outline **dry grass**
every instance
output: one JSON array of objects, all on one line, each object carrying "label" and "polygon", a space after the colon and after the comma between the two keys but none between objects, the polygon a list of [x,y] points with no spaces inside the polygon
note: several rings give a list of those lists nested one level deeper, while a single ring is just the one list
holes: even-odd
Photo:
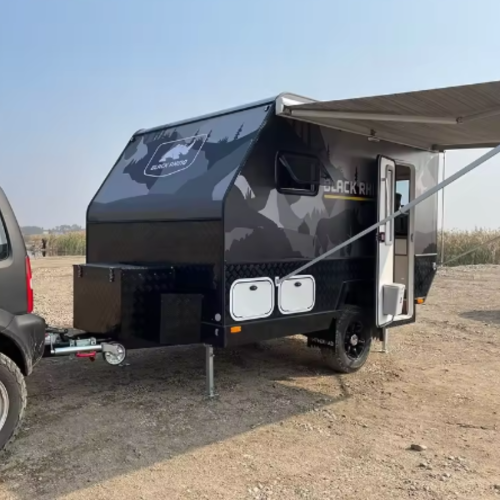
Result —
[{"label": "dry grass", "polygon": [[[445,264],[452,259],[454,259],[450,266],[471,265],[500,264],[500,230],[493,230],[477,229],[473,231],[446,231],[444,234],[444,258]],[[480,247],[475,251],[463,257],[455,259],[465,253],[470,251],[478,247]],[[441,243],[439,243],[439,248],[441,247]]]},{"label": "dry grass", "polygon": [[[453,230],[444,232],[444,262],[452,260],[464,253],[472,250],[481,245],[483,246],[470,254],[455,260],[449,264],[453,266],[464,265],[500,264],[500,230],[493,230],[477,229],[472,231],[463,231]],[[76,256],[85,254],[85,231],[58,235],[47,235],[47,256]],[[28,249],[40,252],[42,235],[26,237]],[[485,244],[495,238],[499,238],[490,244]],[[441,242],[439,242],[437,250],[441,251]]]},{"label": "dry grass", "polygon": [[25,237],[27,247],[29,251],[39,253],[42,249],[42,239],[47,239],[46,256],[70,256],[85,255],[85,231],[80,232],[74,232],[58,235],[53,234],[45,235],[37,235]]}]

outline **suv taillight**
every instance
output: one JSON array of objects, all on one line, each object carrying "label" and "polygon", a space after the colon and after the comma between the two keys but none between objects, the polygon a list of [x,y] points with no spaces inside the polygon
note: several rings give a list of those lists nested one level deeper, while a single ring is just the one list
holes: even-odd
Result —
[{"label": "suv taillight", "polygon": [[26,279],[27,301],[27,313],[32,313],[34,309],[34,297],[32,281],[32,273],[31,264],[29,256],[26,256]]}]

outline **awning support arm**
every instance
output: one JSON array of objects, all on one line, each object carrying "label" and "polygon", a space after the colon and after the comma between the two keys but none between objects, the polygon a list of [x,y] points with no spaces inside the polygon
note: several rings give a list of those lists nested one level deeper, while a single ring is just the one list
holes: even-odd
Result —
[{"label": "awning support arm", "polygon": [[419,204],[426,199],[440,191],[442,189],[460,178],[495,156],[500,153],[500,145],[498,145],[454,174],[444,180],[418,197],[390,216],[362,231],[356,235],[319,256],[300,267],[279,280],[278,283],[281,284],[286,280],[300,273],[320,261],[333,254],[381,226],[394,219],[401,214],[407,212],[412,208]]}]

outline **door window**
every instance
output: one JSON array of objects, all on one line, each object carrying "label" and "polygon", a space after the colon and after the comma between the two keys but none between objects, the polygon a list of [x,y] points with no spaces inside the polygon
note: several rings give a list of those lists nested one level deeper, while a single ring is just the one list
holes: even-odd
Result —
[{"label": "door window", "polygon": [[[398,210],[410,202],[410,180],[398,180],[396,183],[396,204],[395,209]],[[409,215],[407,212],[396,217],[395,221],[395,233],[397,237],[407,237],[409,230]]]},{"label": "door window", "polygon": [[401,206],[403,206],[409,203],[410,193],[410,181],[408,180],[398,180],[396,183],[396,191],[400,196],[400,200]]}]

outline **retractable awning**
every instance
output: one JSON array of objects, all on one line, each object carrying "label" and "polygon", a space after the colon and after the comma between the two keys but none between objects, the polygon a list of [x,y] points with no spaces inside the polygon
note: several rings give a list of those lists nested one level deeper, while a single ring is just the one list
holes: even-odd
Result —
[{"label": "retractable awning", "polygon": [[363,135],[375,139],[384,140],[427,150],[440,151],[458,149],[496,147],[500,142],[500,81],[396,94],[332,101],[315,101],[291,94],[283,94],[278,97],[276,111],[278,115]]},{"label": "retractable awning", "polygon": [[394,213],[303,265],[279,280],[280,284],[402,214],[408,211],[487,161],[500,153],[500,81],[486,83],[363,98],[321,102],[290,94],[281,94],[276,101],[276,114],[301,121],[322,125],[348,132],[364,135],[373,140],[384,140],[427,150],[440,151],[456,149],[492,148],[483,155],[439,183]]}]

